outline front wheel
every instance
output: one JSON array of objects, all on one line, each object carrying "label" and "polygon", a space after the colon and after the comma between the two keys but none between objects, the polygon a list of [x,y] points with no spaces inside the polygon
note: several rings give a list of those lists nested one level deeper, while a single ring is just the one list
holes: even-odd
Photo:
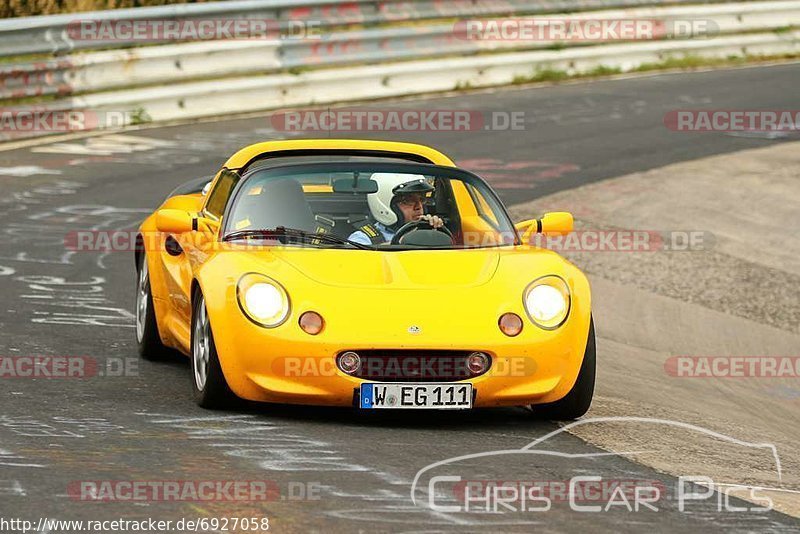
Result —
[{"label": "front wheel", "polygon": [[153,361],[163,359],[172,351],[163,345],[158,330],[152,296],[147,258],[143,252],[139,258],[137,269],[136,310],[136,332],[138,351],[142,359]]},{"label": "front wheel", "polygon": [[541,419],[554,420],[572,420],[583,416],[588,410],[591,404],[594,390],[596,369],[596,346],[593,319],[590,319],[590,325],[587,343],[583,360],[577,380],[571,390],[561,399],[551,403],[535,405],[531,405],[534,416]]},{"label": "front wheel", "polygon": [[194,300],[191,335],[191,364],[193,392],[195,400],[199,406],[209,409],[218,409],[228,407],[237,399],[230,389],[222,372],[203,295],[198,291]]}]

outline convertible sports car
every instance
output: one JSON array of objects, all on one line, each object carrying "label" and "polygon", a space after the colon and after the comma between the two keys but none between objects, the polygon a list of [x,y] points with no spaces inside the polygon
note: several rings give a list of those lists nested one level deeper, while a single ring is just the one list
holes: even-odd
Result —
[{"label": "convertible sports car", "polygon": [[201,407],[224,407],[237,398],[265,402],[350,406],[362,409],[413,408],[446,409],[518,405],[530,406],[534,414],[547,419],[572,419],[583,415],[590,406],[595,382],[595,341],[588,280],[580,270],[554,252],[530,245],[532,234],[563,235],[572,230],[572,215],[560,211],[514,225],[497,196],[482,179],[456,166],[448,157],[429,147],[409,143],[328,139],[261,142],[244,148],[232,156],[209,184],[209,178],[192,181],[176,189],[140,227],[136,255],[137,280],[136,333],[141,356],[153,360],[174,349],[190,357],[193,393]]}]

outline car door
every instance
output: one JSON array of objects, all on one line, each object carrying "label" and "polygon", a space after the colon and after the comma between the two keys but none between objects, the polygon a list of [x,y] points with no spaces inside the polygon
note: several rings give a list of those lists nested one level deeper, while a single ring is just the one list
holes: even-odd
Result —
[{"label": "car door", "polygon": [[192,309],[191,290],[194,272],[214,250],[222,216],[231,192],[240,177],[237,172],[223,169],[217,175],[203,201],[202,208],[196,213],[198,222],[196,229],[179,235],[170,234],[165,237],[161,254],[170,312],[170,316],[167,322],[168,327],[176,339],[188,350],[189,346]]}]

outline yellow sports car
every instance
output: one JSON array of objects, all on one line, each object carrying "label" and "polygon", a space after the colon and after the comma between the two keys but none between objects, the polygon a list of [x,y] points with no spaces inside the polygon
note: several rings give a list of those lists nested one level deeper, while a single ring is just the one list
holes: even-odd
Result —
[{"label": "yellow sports car", "polygon": [[234,154],[212,180],[196,180],[178,188],[139,228],[136,255],[137,275],[136,333],[141,356],[154,360],[173,348],[190,357],[194,399],[205,408],[223,407],[237,398],[266,402],[346,406],[362,409],[457,409],[517,405],[531,406],[533,414],[550,419],[571,419],[583,415],[590,406],[595,382],[595,345],[588,280],[582,272],[554,252],[530,245],[532,234],[562,235],[572,231],[572,215],[560,211],[514,225],[497,196],[481,178],[456,166],[446,155],[426,146],[396,142],[328,139],[273,141],[251,145]]}]

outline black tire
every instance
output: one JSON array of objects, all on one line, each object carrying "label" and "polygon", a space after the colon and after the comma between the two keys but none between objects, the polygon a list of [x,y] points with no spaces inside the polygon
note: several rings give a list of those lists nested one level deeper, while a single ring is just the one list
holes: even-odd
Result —
[{"label": "black tire", "polygon": [[[204,298],[201,292],[197,291],[193,297],[193,307],[191,331],[191,379],[193,394],[196,403],[200,406],[207,409],[221,409],[233,406],[238,399],[230,389],[225,378],[220,365],[218,355],[210,325],[210,321],[207,317]],[[199,374],[199,367],[201,361],[205,361],[205,377],[202,381]],[[203,358],[198,358],[199,350],[206,351],[207,361]],[[204,327],[197,323],[202,322],[206,323]],[[202,339],[206,339],[206,343],[202,343]]]},{"label": "black tire", "polygon": [[[137,275],[136,296],[136,335],[139,355],[145,360],[154,361],[162,360],[173,352],[163,344],[158,330],[149,278],[149,272],[144,251],[139,257],[136,271]],[[146,306],[143,310],[139,306]]]},{"label": "black tire", "polygon": [[593,319],[590,318],[590,327],[584,356],[577,380],[572,388],[566,396],[559,400],[551,403],[530,405],[534,416],[540,419],[555,420],[574,420],[584,415],[590,409],[594,391],[596,371],[596,346]]}]

